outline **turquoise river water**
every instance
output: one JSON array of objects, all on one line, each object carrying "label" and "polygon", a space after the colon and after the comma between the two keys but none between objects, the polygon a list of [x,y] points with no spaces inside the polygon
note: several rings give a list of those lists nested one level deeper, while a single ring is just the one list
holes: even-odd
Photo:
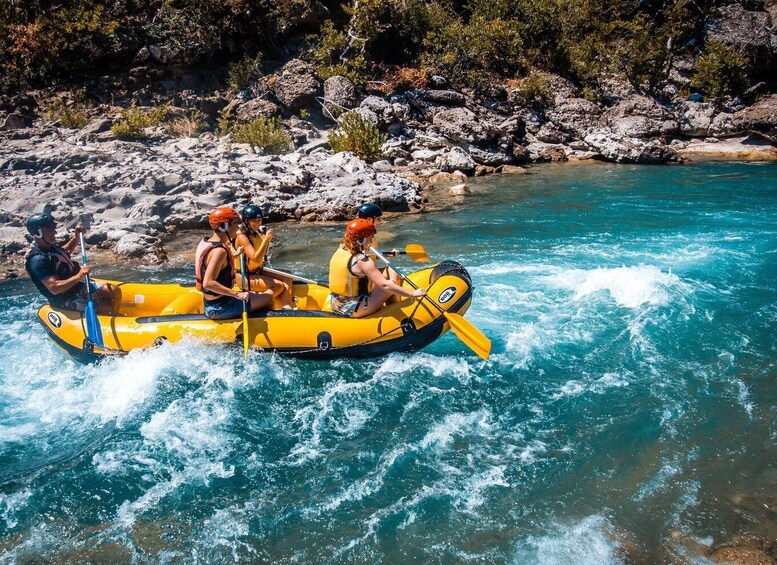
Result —
[{"label": "turquoise river water", "polygon": [[[482,363],[451,333],[417,354],[395,354],[372,360],[321,362],[301,361],[255,352],[244,365],[240,349],[187,343],[132,353],[124,358],[92,366],[74,364],[50,342],[34,317],[41,300],[26,280],[0,285],[0,562],[382,562],[593,563],[705,562],[704,549],[745,534],[773,540],[777,525],[777,165],[710,163],[684,166],[542,166],[523,176],[495,177],[473,186],[473,194],[452,210],[390,219],[383,227],[382,247],[421,242],[435,260],[453,258],[468,267],[476,287],[468,319],[494,341],[492,358]],[[284,225],[276,229],[282,242],[272,264],[321,279],[342,228]],[[188,280],[189,269],[181,265],[159,269],[129,265],[99,274],[154,281]]]}]

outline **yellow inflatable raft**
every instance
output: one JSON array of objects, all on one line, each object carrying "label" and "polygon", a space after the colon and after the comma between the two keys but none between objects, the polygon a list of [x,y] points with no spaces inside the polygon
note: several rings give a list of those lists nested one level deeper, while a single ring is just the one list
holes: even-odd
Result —
[{"label": "yellow inflatable raft", "polygon": [[[295,282],[293,288],[299,310],[260,311],[250,314],[248,325],[249,343],[256,348],[307,358],[326,359],[341,357],[363,358],[380,356],[397,351],[417,351],[436,340],[450,328],[445,315],[426,300],[407,298],[385,307],[372,315],[358,319],[343,317],[331,312],[327,303],[328,290],[325,286]],[[96,347],[87,338],[83,314],[45,305],[38,312],[39,321],[56,344],[77,361],[86,363],[111,355],[122,355],[134,349],[154,347],[166,341],[175,343],[188,336],[209,342],[242,344],[244,329],[242,319],[213,321],[202,314],[202,294],[193,288],[176,284],[150,284],[108,281],[122,288],[121,310],[118,316],[99,316],[105,348]],[[463,315],[471,301],[471,277],[459,263],[446,261],[410,274],[408,278],[419,287],[427,289],[428,297],[447,313]]]}]

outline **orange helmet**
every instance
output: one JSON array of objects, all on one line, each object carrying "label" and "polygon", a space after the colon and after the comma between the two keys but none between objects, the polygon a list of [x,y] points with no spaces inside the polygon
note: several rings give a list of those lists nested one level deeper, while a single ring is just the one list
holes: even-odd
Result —
[{"label": "orange helmet", "polygon": [[369,220],[361,218],[357,218],[348,223],[346,231],[346,237],[354,241],[358,242],[368,237],[375,235],[377,231],[373,223]]},{"label": "orange helmet", "polygon": [[212,210],[209,215],[209,224],[212,229],[222,231],[226,231],[225,225],[234,220],[239,221],[240,217],[236,211],[227,207],[219,207]]}]

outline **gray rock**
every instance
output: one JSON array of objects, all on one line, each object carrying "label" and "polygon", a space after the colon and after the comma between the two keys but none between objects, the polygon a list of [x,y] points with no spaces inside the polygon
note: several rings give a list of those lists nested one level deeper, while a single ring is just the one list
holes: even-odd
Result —
[{"label": "gray rock", "polygon": [[136,233],[128,233],[120,237],[115,248],[116,253],[131,257],[142,257],[148,254],[153,248],[155,239],[153,238]]},{"label": "gray rock", "polygon": [[735,113],[732,122],[732,128],[738,131],[749,131],[756,132],[768,139],[773,143],[777,143],[777,93],[770,96],[763,98],[750,107],[746,108]]},{"label": "gray rock", "polygon": [[278,78],[272,87],[272,92],[281,104],[291,110],[298,110],[311,103],[320,90],[320,83],[317,77],[316,69],[311,65],[299,59],[293,59],[284,65]]},{"label": "gray rock", "polygon": [[454,108],[441,110],[434,115],[432,122],[439,132],[447,138],[456,143],[475,143],[484,141],[488,139],[489,135],[488,131],[473,112],[466,108]]},{"label": "gray rock", "polygon": [[630,138],[618,133],[607,130],[603,130],[590,133],[586,136],[584,141],[603,158],[609,161],[623,163],[665,163],[677,157],[673,149],[654,140],[648,141],[636,138]]},{"label": "gray rock", "polygon": [[465,173],[473,173],[477,164],[470,154],[460,147],[452,147],[447,153],[443,155],[440,169],[445,172],[461,171]]},{"label": "gray rock", "polygon": [[11,113],[6,118],[1,129],[6,131],[29,128],[33,126],[33,121],[32,117],[18,113]]},{"label": "gray rock", "polygon": [[676,134],[678,130],[678,124],[676,118],[670,110],[653,99],[642,95],[635,95],[624,100],[615,106],[606,110],[600,118],[600,124],[607,126],[615,132],[625,137],[647,138],[651,137]]},{"label": "gray rock", "polygon": [[348,79],[342,76],[332,76],[325,81],[323,86],[324,96],[324,106],[327,108],[335,115],[343,109],[353,109],[356,105],[356,93],[354,84]]},{"label": "gray rock", "polygon": [[[558,102],[558,103],[546,112],[546,117],[561,130],[569,133],[576,137],[584,137],[586,133],[596,128],[601,116],[601,110],[597,105],[590,101],[582,98],[569,98]],[[535,135],[540,132],[537,129]]]},{"label": "gray rock", "polygon": [[513,163],[513,156],[504,152],[489,150],[485,150],[472,146],[469,149],[470,155],[475,162],[484,165],[494,167],[505,164]]},{"label": "gray rock", "polygon": [[425,100],[435,103],[450,106],[462,106],[465,104],[466,100],[465,96],[461,93],[449,90],[428,90],[426,91],[418,91]]},{"label": "gray rock", "polygon": [[99,119],[92,122],[80,130],[80,135],[85,135],[102,133],[106,132],[110,130],[113,123],[113,121],[109,119]]},{"label": "gray rock", "polygon": [[253,99],[238,105],[236,109],[235,116],[238,121],[245,122],[250,122],[260,117],[270,118],[276,116],[279,111],[279,107],[272,102],[262,99]]},{"label": "gray rock", "polygon": [[429,84],[434,87],[440,89],[446,88],[448,86],[448,82],[443,76],[437,75],[432,75],[429,80]]}]

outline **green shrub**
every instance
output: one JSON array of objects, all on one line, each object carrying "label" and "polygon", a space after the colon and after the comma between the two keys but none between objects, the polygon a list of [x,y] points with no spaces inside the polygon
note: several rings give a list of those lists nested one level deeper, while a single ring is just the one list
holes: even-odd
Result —
[{"label": "green shrub", "polygon": [[549,85],[546,79],[540,73],[532,73],[522,81],[520,87],[520,91],[521,95],[526,102],[539,101],[545,103],[551,100],[551,94]]},{"label": "green shrub", "polygon": [[351,151],[367,162],[372,162],[383,158],[382,145],[386,142],[387,136],[381,133],[377,126],[368,119],[357,112],[352,111],[342,115],[338,121],[338,129],[331,132],[329,136],[329,142],[334,152]]},{"label": "green shrub", "polygon": [[712,42],[707,45],[705,53],[698,59],[695,71],[691,83],[712,98],[718,98],[728,95],[734,96],[741,93],[747,85],[747,80],[744,68],[747,63],[746,57],[740,53],[720,43]]},{"label": "green shrub", "polygon": [[72,129],[80,129],[87,125],[89,121],[85,113],[80,107],[80,105],[76,105],[72,108],[67,105],[61,98],[53,101],[49,106],[44,116],[45,119],[51,121],[58,121],[62,127]]},{"label": "green shrub", "polygon": [[111,130],[114,135],[121,139],[141,139],[146,137],[145,128],[158,125],[166,119],[170,109],[170,104],[166,103],[146,113],[136,106],[132,106],[128,109],[121,112],[117,121],[112,125]]},{"label": "green shrub", "polygon": [[228,68],[227,87],[234,91],[240,91],[244,89],[249,85],[251,81],[259,76],[262,59],[261,53],[253,57],[245,57],[240,61],[230,64]]},{"label": "green shrub", "polygon": [[350,42],[345,33],[336,30],[332,22],[328,19],[323,25],[318,47],[313,54],[318,64],[319,79],[324,80],[337,75],[347,77],[354,85],[362,85],[365,81],[365,74],[367,65],[364,50],[366,44],[364,40],[358,39]]},{"label": "green shrub", "polygon": [[288,133],[284,129],[279,119],[260,116],[251,122],[245,123],[235,123],[228,126],[230,132],[233,140],[237,143],[247,143],[254,147],[258,147],[271,154],[275,154],[287,152],[291,149],[291,139]]},{"label": "green shrub", "polygon": [[466,24],[460,22],[428,35],[424,43],[425,51],[421,59],[423,66],[428,72],[445,76],[455,82],[460,82],[471,85],[476,84],[484,74],[510,75],[522,66],[522,61],[520,56],[521,40],[515,27],[508,21],[499,19],[489,20],[477,17]]}]

